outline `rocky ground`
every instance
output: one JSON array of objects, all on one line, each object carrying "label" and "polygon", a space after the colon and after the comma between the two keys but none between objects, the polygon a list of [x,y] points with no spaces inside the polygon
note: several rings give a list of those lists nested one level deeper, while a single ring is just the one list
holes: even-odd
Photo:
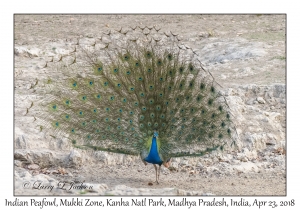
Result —
[{"label": "rocky ground", "polygon": [[[54,195],[67,194],[120,195],[286,195],[286,113],[285,54],[285,15],[279,15],[115,15],[15,15],[15,22],[15,195]],[[213,153],[200,158],[173,158],[170,169],[162,168],[160,185],[154,184],[155,174],[153,166],[145,165],[136,157],[99,152],[91,153],[74,149],[66,139],[52,139],[40,134],[32,125],[33,118],[24,116],[34,97],[30,87],[35,81],[36,75],[40,74],[45,61],[53,56],[56,60],[61,55],[67,54],[75,48],[71,45],[77,37],[95,38],[100,33],[112,29],[126,28],[134,25],[156,25],[162,27],[162,30],[180,34],[184,42],[198,52],[205,68],[211,72],[222,87],[223,92],[232,110],[239,137],[237,150],[227,153]],[[58,182],[69,184],[74,181],[77,185],[83,183],[93,187],[89,190],[71,189],[73,190],[47,189],[31,189],[28,184],[37,186],[40,181],[45,186],[57,186]]]}]

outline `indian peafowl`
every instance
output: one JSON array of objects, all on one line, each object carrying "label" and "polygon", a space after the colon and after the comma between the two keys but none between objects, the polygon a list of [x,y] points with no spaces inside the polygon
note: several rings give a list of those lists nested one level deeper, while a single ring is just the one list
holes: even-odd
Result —
[{"label": "indian peafowl", "polygon": [[200,156],[218,149],[223,150],[226,145],[230,146],[235,142],[233,136],[234,127],[226,100],[217,89],[218,85],[211,74],[203,68],[198,55],[194,50],[182,43],[178,35],[171,32],[166,33],[155,27],[136,27],[126,30],[122,29],[105,33],[94,39],[78,39],[74,49],[69,55],[52,60],[44,66],[47,78],[37,80],[35,88],[40,100],[34,103],[34,116],[39,130],[49,132],[52,137],[67,137],[78,148],[90,148],[97,150],[134,155],[139,155],[144,163],[154,164],[157,184],[159,179],[159,173],[161,165],[168,167],[172,157],[191,156]]}]

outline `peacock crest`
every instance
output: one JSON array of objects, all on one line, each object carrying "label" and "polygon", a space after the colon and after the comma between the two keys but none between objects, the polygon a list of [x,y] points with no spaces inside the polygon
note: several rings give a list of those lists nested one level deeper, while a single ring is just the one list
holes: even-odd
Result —
[{"label": "peacock crest", "polygon": [[225,98],[218,90],[218,85],[211,74],[203,68],[199,57],[195,51],[181,42],[179,35],[163,32],[155,27],[136,27],[128,29],[111,30],[94,39],[86,38],[77,39],[73,52],[48,63],[44,66],[46,74],[39,79],[39,84],[35,87],[39,97],[39,101],[35,102],[31,112],[35,116],[37,126],[40,131],[49,133],[53,137],[65,137],[71,140],[75,147],[137,155],[149,152],[154,136],[161,160],[168,160],[172,157],[189,156],[200,156],[217,149],[221,149],[234,143],[234,127],[231,114]]}]

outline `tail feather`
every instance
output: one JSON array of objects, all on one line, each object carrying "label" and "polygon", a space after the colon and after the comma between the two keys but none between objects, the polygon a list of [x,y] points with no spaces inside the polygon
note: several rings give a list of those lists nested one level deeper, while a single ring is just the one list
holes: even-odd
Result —
[{"label": "tail feather", "polygon": [[130,29],[126,33],[116,32],[111,32],[102,36],[101,40],[97,39],[92,46],[80,45],[74,53],[77,62],[69,62],[48,63],[47,68],[49,75],[43,82],[39,81],[35,88],[42,97],[35,109],[34,115],[41,128],[51,131],[54,136],[67,136],[77,147],[81,145],[95,149],[130,154],[138,154],[146,148],[148,138],[153,135],[154,130],[158,131],[161,141],[160,152],[164,157],[202,155],[218,148],[222,149],[233,141],[232,131],[234,127],[226,100],[217,90],[218,86],[211,74],[203,69],[201,62],[192,49],[183,46],[174,33],[166,34],[159,32],[154,28]]}]

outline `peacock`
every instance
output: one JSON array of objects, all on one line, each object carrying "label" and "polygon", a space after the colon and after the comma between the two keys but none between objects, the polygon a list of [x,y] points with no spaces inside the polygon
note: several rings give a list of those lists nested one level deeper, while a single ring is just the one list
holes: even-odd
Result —
[{"label": "peacock", "polygon": [[209,71],[204,69],[197,52],[182,42],[182,37],[172,32],[163,32],[157,26],[149,27],[136,26],[128,29],[110,30],[92,38],[79,38],[73,44],[74,48],[70,53],[47,61],[44,67],[45,73],[36,82],[33,86],[36,91],[38,101],[33,102],[28,113],[32,113],[36,125],[40,132],[44,132],[55,138],[65,137],[69,139],[76,148],[97,150],[132,155],[139,155],[144,164],[153,164],[156,172],[156,182],[158,183],[161,166],[170,167],[171,158],[186,156],[201,156],[216,150],[222,150],[226,147],[235,144],[233,133],[235,129],[232,119],[232,115],[226,99],[218,89],[219,85]]}]

